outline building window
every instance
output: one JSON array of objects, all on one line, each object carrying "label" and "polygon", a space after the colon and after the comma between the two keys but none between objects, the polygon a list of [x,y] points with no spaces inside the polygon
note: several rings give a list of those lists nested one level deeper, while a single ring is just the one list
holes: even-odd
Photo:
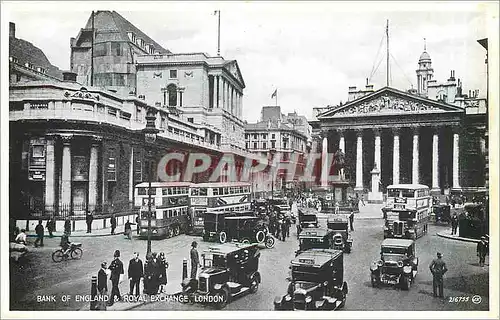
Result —
[{"label": "building window", "polygon": [[256,139],[254,140],[258,139],[258,135],[256,134],[254,134],[253,137],[253,139]]},{"label": "building window", "polygon": [[132,32],[127,32],[127,34],[129,38],[130,41],[135,43],[136,38],[134,33]]},{"label": "building window", "polygon": [[98,44],[94,44],[94,57],[97,57],[104,56],[108,55],[108,43],[96,43]]},{"label": "building window", "polygon": [[175,84],[170,84],[167,86],[168,98],[168,105],[171,106],[177,106],[177,88]]},{"label": "building window", "polygon": [[117,164],[116,153],[116,149],[114,148],[109,148],[108,151],[108,166],[107,170],[108,174],[107,177],[107,181],[116,181],[116,170]]},{"label": "building window", "polygon": [[136,110],[136,121],[138,122],[142,122],[142,109],[139,107],[137,107]]},{"label": "building window", "polygon": [[131,115],[130,113],[121,111],[120,114],[120,118],[128,121],[131,119]]},{"label": "building window", "polygon": [[169,73],[169,78],[172,79],[177,79],[177,70],[170,70]]},{"label": "building window", "polygon": [[194,118],[191,117],[187,119],[189,121],[187,122],[194,123]]},{"label": "building window", "polygon": [[262,136],[265,141],[267,138],[267,134],[263,134]]},{"label": "building window", "polygon": [[111,45],[111,55],[114,56],[122,56],[121,43],[117,42],[112,42]]},{"label": "building window", "polygon": [[117,114],[117,109],[110,107],[108,107],[108,114],[112,116],[115,116],[116,118]]},{"label": "building window", "polygon": [[257,142],[254,142],[253,144],[253,148],[256,149],[257,149]]},{"label": "building window", "polygon": [[272,134],[271,137],[271,139],[275,139],[275,134]]},{"label": "building window", "polygon": [[266,149],[267,147],[267,143],[265,142],[263,142],[263,149]]},{"label": "building window", "polygon": [[246,147],[244,148],[249,149],[249,142],[246,142]]},{"label": "building window", "polygon": [[275,141],[271,141],[271,148],[274,149],[276,148]]},{"label": "building window", "polygon": [[37,71],[41,73],[44,73],[45,75],[46,71],[45,69],[41,67],[37,67]]}]

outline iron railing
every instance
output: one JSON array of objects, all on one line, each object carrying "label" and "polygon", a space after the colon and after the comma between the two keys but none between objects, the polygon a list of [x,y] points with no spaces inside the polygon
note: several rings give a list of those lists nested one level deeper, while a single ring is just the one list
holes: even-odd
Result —
[{"label": "iron railing", "polygon": [[21,204],[11,210],[14,216],[14,211],[17,219],[46,219],[52,217],[56,218],[56,220],[63,220],[69,217],[70,219],[74,220],[85,219],[86,213],[89,209],[93,213],[94,219],[107,217],[114,213],[117,215],[124,215],[129,214],[134,211],[133,202],[126,202],[99,204],[92,208],[86,203],[74,203],[70,204],[66,203],[62,203],[51,205],[46,205],[42,203]]}]

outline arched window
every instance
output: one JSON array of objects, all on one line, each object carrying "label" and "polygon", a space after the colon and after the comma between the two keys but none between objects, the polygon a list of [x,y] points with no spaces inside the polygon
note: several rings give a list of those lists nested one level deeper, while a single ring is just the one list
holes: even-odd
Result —
[{"label": "arched window", "polygon": [[170,84],[167,86],[168,100],[168,106],[177,106],[177,88],[175,84]]}]

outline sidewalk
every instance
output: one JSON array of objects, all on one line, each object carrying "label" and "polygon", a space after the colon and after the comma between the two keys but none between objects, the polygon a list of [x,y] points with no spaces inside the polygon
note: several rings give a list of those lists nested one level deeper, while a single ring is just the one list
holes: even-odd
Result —
[{"label": "sidewalk", "polygon": [[359,208],[359,213],[355,214],[355,219],[359,220],[366,219],[381,219],[383,218],[383,214],[382,209],[384,206],[384,204],[365,203],[365,206],[363,206],[360,201]]},{"label": "sidewalk", "polygon": [[[92,230],[92,232],[90,233],[86,233],[86,231],[72,231],[70,237],[70,238],[81,237],[98,237],[107,236],[124,235],[123,226],[119,227],[121,228],[116,228],[115,233],[114,235],[111,234],[111,228]],[[33,238],[31,237],[36,237],[36,235],[35,231],[27,231],[26,233],[28,237]],[[53,232],[53,236],[56,237],[60,237],[62,236],[64,232],[60,231],[56,231],[58,232]],[[44,236],[46,238],[50,238],[48,233],[46,230]],[[133,235],[136,235],[136,231],[133,227]],[[121,229],[122,231],[119,230]]]},{"label": "sidewalk", "polygon": [[445,230],[447,231],[436,232],[437,236],[444,238],[460,241],[469,242],[479,243],[481,241],[478,239],[467,238],[456,236],[458,235],[451,235],[449,230]]}]

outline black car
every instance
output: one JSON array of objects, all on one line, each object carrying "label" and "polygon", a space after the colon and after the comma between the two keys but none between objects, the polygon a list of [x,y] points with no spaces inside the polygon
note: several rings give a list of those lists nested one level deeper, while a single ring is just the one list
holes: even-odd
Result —
[{"label": "black car", "polygon": [[312,208],[300,208],[298,209],[299,217],[299,226],[301,230],[305,228],[313,227],[317,229],[318,225],[317,210]]},{"label": "black car", "polygon": [[352,249],[352,245],[353,241],[349,232],[349,220],[350,214],[337,214],[330,216],[327,220],[327,228],[334,231],[334,249],[341,250],[346,253],[350,253]]},{"label": "black car", "polygon": [[275,298],[274,305],[275,310],[337,310],[345,306],[348,289],[347,283],[343,281],[343,255],[342,251],[329,249],[311,249],[300,254],[291,261],[291,278],[288,278],[289,283],[287,293],[285,296]]},{"label": "black car", "polygon": [[373,287],[377,287],[381,284],[398,285],[404,290],[409,290],[411,284],[414,280],[417,273],[418,263],[418,259],[415,255],[415,243],[413,240],[403,239],[385,239],[381,245],[381,259],[370,266],[371,274],[371,282]]},{"label": "black car", "polygon": [[257,244],[227,243],[211,247],[202,253],[202,260],[203,266],[199,274],[198,279],[187,279],[183,280],[182,285],[183,294],[189,297],[191,301],[197,302],[199,301],[209,303],[219,309],[224,308],[228,302],[247,293],[253,293],[257,292],[261,280],[261,276],[258,270],[260,254]]},{"label": "black car", "polygon": [[261,218],[253,215],[246,215],[241,216],[236,214],[230,215],[222,213],[214,212],[205,214],[205,226],[203,236],[204,241],[217,241],[221,243],[236,241],[246,243],[264,243],[267,248],[274,248],[275,240],[269,232],[267,227]]},{"label": "black car", "polygon": [[310,249],[334,249],[334,233],[332,230],[321,228],[305,228],[299,235],[299,250],[295,252],[297,256],[300,253]]}]

